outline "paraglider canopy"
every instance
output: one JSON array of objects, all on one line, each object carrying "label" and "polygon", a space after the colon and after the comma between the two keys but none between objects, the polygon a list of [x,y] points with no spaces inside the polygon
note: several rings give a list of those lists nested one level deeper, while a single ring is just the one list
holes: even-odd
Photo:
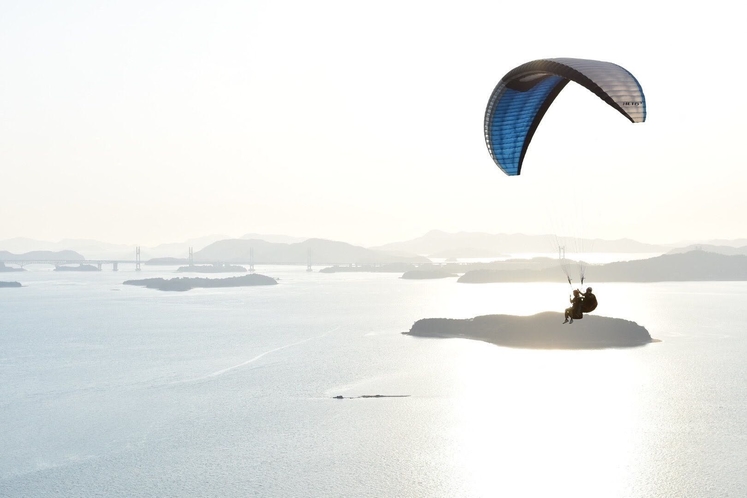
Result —
[{"label": "paraglider canopy", "polygon": [[644,122],[646,118],[646,104],[642,89],[636,78],[621,66],[608,62],[570,58],[539,59],[520,65],[507,73],[494,89],[486,109],[484,127],[486,144],[493,160],[508,176],[520,175],[524,157],[534,132],[551,104],[570,80],[587,88],[634,123]]}]

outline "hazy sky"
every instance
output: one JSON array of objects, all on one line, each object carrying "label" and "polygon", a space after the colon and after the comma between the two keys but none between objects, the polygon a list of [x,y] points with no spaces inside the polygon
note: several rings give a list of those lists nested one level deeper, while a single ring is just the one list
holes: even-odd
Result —
[{"label": "hazy sky", "polygon": [[[237,236],[250,232],[322,237],[368,245],[412,238],[429,230],[546,233],[552,219],[585,205],[583,236],[608,238],[628,237],[649,242],[672,242],[686,239],[747,237],[747,154],[745,147],[747,104],[740,90],[747,76],[743,59],[747,42],[740,3],[712,1],[695,8],[655,2],[430,2],[72,1],[0,1],[0,239],[27,237],[49,240],[80,238],[149,245],[215,233]],[[520,177],[507,178],[491,161],[483,140],[483,111],[494,86],[507,71],[526,61],[547,57],[576,57],[612,61],[625,67],[639,79],[647,98],[648,122],[634,125],[587,90],[571,83],[560,95],[535,134]]]}]

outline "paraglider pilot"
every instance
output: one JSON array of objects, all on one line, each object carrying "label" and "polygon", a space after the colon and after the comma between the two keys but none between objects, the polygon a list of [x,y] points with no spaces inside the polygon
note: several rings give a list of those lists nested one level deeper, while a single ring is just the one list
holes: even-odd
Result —
[{"label": "paraglider pilot", "polygon": [[572,306],[565,310],[565,321],[562,323],[573,323],[573,319],[579,319],[583,318],[583,313],[588,313],[594,311],[597,306],[597,298],[592,292],[592,288],[588,287],[584,293],[577,289],[573,291],[573,296],[570,300]]},{"label": "paraglider pilot", "polygon": [[573,319],[580,319],[583,317],[581,307],[583,299],[579,290],[575,289],[573,292],[573,296],[574,297],[570,298],[571,307],[565,309],[565,321],[562,323],[573,323]]},{"label": "paraglider pilot", "polygon": [[597,306],[597,300],[596,296],[592,292],[592,288],[588,287],[582,295],[581,312],[586,314],[595,310]]}]

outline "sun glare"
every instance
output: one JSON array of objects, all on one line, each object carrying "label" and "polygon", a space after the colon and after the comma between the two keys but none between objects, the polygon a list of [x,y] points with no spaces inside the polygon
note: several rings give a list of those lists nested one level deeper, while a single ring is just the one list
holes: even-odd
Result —
[{"label": "sun glare", "polygon": [[554,496],[557,489],[576,489],[578,496],[617,496],[622,494],[633,458],[636,374],[635,365],[622,351],[577,351],[515,350],[476,342],[473,347],[465,348],[457,366],[463,387],[457,402],[462,445],[459,459],[475,496]]}]

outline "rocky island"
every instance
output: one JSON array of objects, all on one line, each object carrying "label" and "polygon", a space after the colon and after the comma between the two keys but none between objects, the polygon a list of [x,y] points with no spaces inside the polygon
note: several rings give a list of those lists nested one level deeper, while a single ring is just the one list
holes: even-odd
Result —
[{"label": "rocky island", "polygon": [[186,291],[195,288],[212,288],[253,286],[264,285],[276,285],[277,281],[274,278],[257,274],[251,274],[236,277],[232,277],[220,279],[198,278],[179,277],[170,279],[157,278],[153,278],[138,280],[129,280],[122,283],[125,285],[144,286],[143,287],[167,291]]},{"label": "rocky island", "polygon": [[622,319],[591,315],[585,315],[583,319],[576,320],[571,324],[563,324],[563,314],[556,312],[544,312],[531,316],[497,315],[480,316],[470,319],[456,319],[434,318],[422,319],[415,322],[409,331],[402,334],[423,337],[448,338],[463,338],[479,340],[502,346],[521,348],[546,349],[594,349],[636,347],[655,342],[645,328],[634,322]]}]

